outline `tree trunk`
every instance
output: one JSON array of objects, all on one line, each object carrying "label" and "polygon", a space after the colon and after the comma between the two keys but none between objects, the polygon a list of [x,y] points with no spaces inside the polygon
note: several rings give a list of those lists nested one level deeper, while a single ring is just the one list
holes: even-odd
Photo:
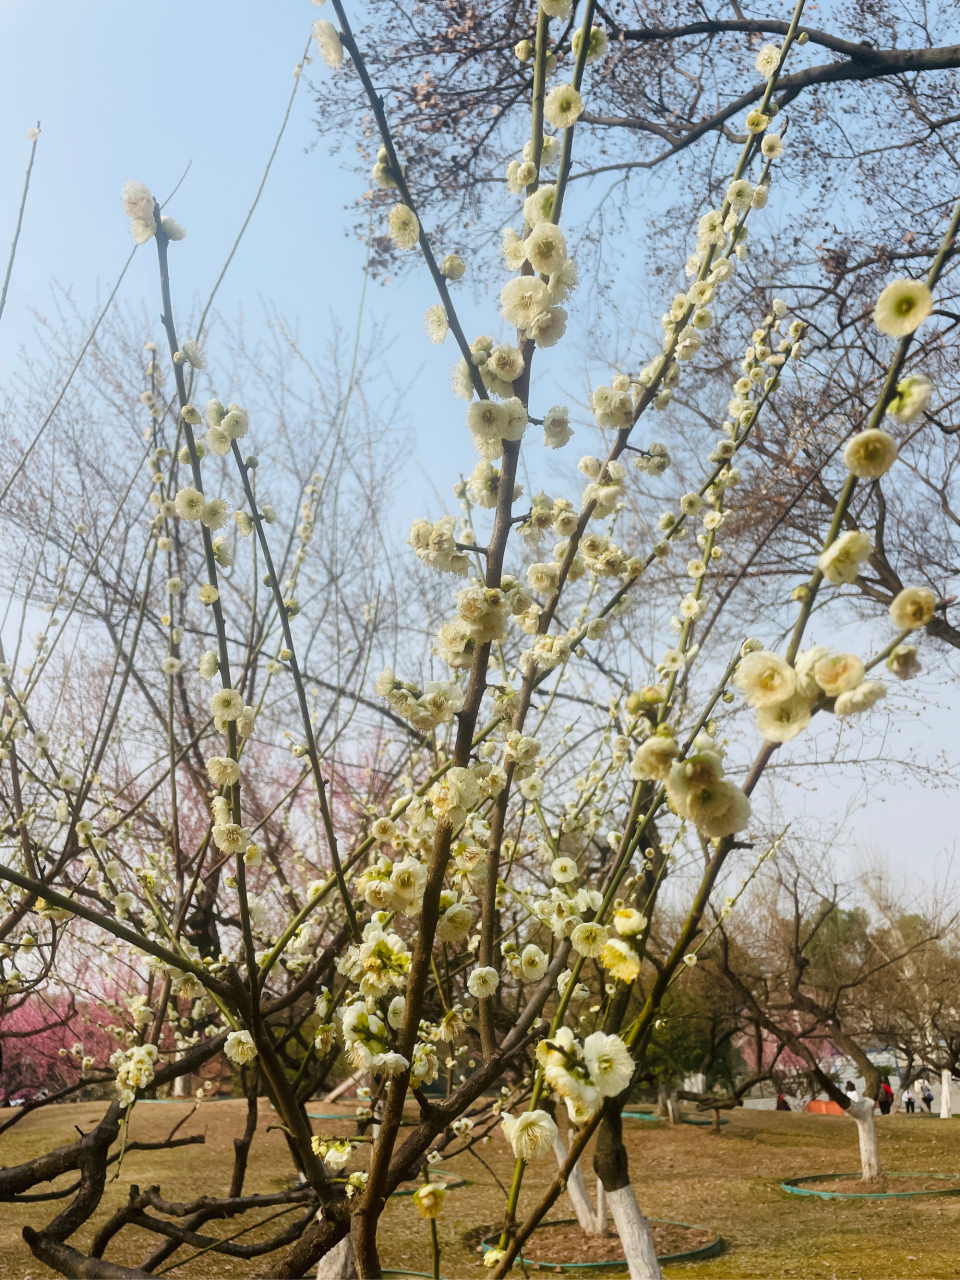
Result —
[{"label": "tree trunk", "polygon": [[352,1238],[349,1233],[320,1259],[317,1272],[317,1280],[356,1280],[357,1275]]},{"label": "tree trunk", "polygon": [[[573,1205],[577,1220],[582,1230],[589,1235],[598,1234],[597,1223],[598,1216],[591,1203],[585,1185],[581,1163],[578,1161],[569,1175],[566,1188],[568,1196]],[[567,1147],[563,1137],[558,1133],[554,1143],[554,1151],[558,1166],[562,1168],[568,1153]],[[598,1182],[598,1187],[603,1185]]]},{"label": "tree trunk", "polygon": [[[373,1140],[374,1145],[379,1137],[381,1126],[380,1122],[383,1116],[383,1098],[379,1097],[372,1100],[371,1109],[373,1113],[373,1122],[371,1128]],[[372,1075],[368,1075],[367,1080],[372,1092],[374,1081]],[[371,1146],[371,1159],[372,1161],[373,1146]]]},{"label": "tree trunk", "polygon": [[602,1182],[598,1177],[597,1182],[597,1203],[596,1222],[597,1234],[604,1236],[608,1235],[608,1211],[606,1193]]},{"label": "tree trunk", "polygon": [[[379,1256],[377,1240],[377,1226],[380,1216],[371,1212],[370,1222],[362,1213],[355,1213],[351,1219],[351,1234],[353,1261],[356,1274],[364,1280],[371,1280],[375,1277],[380,1277],[382,1264]],[[334,1276],[329,1280],[337,1280]]]},{"label": "tree trunk", "polygon": [[870,1182],[878,1180],[882,1174],[879,1157],[877,1137],[874,1122],[874,1101],[868,1097],[849,1104],[848,1113],[857,1124],[863,1181]]},{"label": "tree trunk", "polygon": [[622,1140],[622,1096],[604,1101],[604,1117],[599,1129],[593,1167],[603,1185],[606,1199],[621,1241],[631,1280],[662,1280],[650,1225],[640,1211],[629,1178],[627,1153]]},{"label": "tree trunk", "polygon": [[663,1118],[670,1119],[669,1102],[669,1093],[663,1085],[658,1083],[658,1093],[657,1114]]},{"label": "tree trunk", "polygon": [[628,1183],[625,1187],[605,1193],[623,1248],[631,1280],[661,1280],[662,1275],[657,1257],[650,1225],[639,1209],[632,1186]]},{"label": "tree trunk", "polygon": [[948,1119],[952,1117],[951,1074],[950,1069],[943,1069],[941,1073],[941,1085],[942,1087],[940,1109],[940,1118],[944,1119]]},{"label": "tree trunk", "polygon": [[88,1257],[64,1242],[37,1232],[25,1225],[22,1234],[34,1256],[61,1275],[75,1277],[81,1280],[148,1280],[151,1274],[138,1267],[132,1269],[102,1258]]},{"label": "tree trunk", "polygon": [[[190,1084],[191,1078],[187,1073],[176,1077],[173,1084],[173,1096],[177,1098],[190,1098]],[[178,1059],[183,1057],[183,1054],[177,1054]]]},{"label": "tree trunk", "polygon": [[312,1272],[313,1268],[332,1252],[345,1235],[349,1236],[350,1224],[348,1219],[324,1217],[311,1223],[300,1238],[279,1258],[275,1260],[267,1271],[262,1273],[273,1280],[298,1280]]},{"label": "tree trunk", "polygon": [[339,1084],[322,1099],[322,1102],[327,1103],[334,1102],[352,1086],[358,1084],[366,1072],[362,1069],[355,1072],[350,1076]]}]

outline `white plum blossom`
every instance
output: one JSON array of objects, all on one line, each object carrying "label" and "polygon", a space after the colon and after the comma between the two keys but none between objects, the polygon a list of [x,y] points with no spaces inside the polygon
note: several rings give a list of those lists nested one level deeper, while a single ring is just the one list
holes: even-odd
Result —
[{"label": "white plum blossom", "polygon": [[507,1115],[502,1119],[502,1129],[517,1159],[531,1160],[540,1158],[552,1150],[558,1131],[555,1123],[546,1111],[535,1109],[524,1113],[518,1117]]}]

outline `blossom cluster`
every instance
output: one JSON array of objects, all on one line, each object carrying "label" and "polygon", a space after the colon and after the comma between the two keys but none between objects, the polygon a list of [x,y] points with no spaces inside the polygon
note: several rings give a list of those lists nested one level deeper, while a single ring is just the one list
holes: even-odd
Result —
[{"label": "blossom cluster", "polygon": [[[552,1023],[537,1019],[536,1076],[501,1091],[526,1113],[503,1115],[502,1131],[519,1162],[543,1157],[557,1138],[556,1122],[538,1103],[548,1088],[579,1127],[628,1089],[636,1074],[635,1037],[600,1028],[613,996],[637,982],[646,963],[658,889],[688,831],[722,851],[751,823],[751,801],[735,780],[735,756],[708,712],[685,736],[685,677],[694,665],[748,446],[789,365],[803,357],[804,326],[778,297],[748,339],[722,422],[707,446],[705,481],[675,499],[639,537],[624,530],[633,485],[626,449],[646,481],[660,481],[672,466],[668,445],[627,443],[646,409],[668,410],[687,367],[711,340],[723,288],[747,255],[747,220],[768,203],[772,164],[784,154],[771,106],[747,113],[748,144],[720,205],[700,216],[687,278],[662,316],[660,353],[643,368],[612,369],[589,393],[589,414],[608,447],[580,458],[580,492],[554,498],[538,489],[524,514],[510,514],[524,491],[515,478],[520,444],[531,449],[529,425],[542,422],[544,448],[562,449],[572,437],[568,407],[531,408],[531,362],[563,339],[578,272],[559,222],[566,174],[541,184],[541,175],[557,164],[585,108],[580,87],[571,82],[549,86],[542,112],[550,130],[509,160],[507,190],[523,199],[523,225],[504,230],[502,255],[511,277],[499,290],[500,317],[516,337],[479,336],[466,348],[446,286],[468,270],[459,253],[441,257],[441,300],[426,313],[426,336],[440,344],[454,331],[463,345],[452,378],[479,461],[453,491],[466,515],[415,519],[407,541],[422,565],[459,579],[431,647],[451,678],[413,684],[386,667],[374,686],[405,737],[402,767],[377,769],[379,791],[354,806],[360,835],[352,859],[328,883],[305,876],[307,899],[347,936],[309,1018],[314,1053],[371,1075],[359,1120],[378,1120],[385,1089],[432,1085],[445,1070],[452,1090],[475,1070],[475,1014],[554,1002]],[[218,644],[198,659],[201,679],[220,677],[201,736],[227,739],[197,752],[208,850],[226,889],[236,892],[243,944],[207,954],[180,936],[147,965],[178,1008],[171,1040],[179,1053],[197,1041],[215,1003],[204,981],[247,971],[252,987],[278,962],[297,978],[320,956],[320,943],[292,888],[283,907],[272,908],[262,881],[245,882],[263,860],[246,791],[259,764],[254,738],[265,695],[246,671],[231,680],[217,569],[230,570],[238,553],[225,533],[232,504],[205,480],[231,458],[248,486],[258,460],[239,455],[251,417],[240,403],[183,404],[182,379],[208,367],[197,337],[172,354],[178,374],[177,441],[167,450],[158,431],[165,415],[160,362],[152,349],[142,405],[149,411],[150,555],[167,558],[158,580],[167,653],[160,663],[171,702],[186,682],[179,540],[195,538],[212,581],[195,584]],[[897,638],[873,661],[817,643],[798,652],[803,625],[784,658],[753,639],[744,642],[711,706],[732,677],[768,743],[788,743],[823,709],[845,718],[869,710],[887,690],[868,673],[881,661],[902,680],[920,668],[909,634],[931,624],[939,599],[928,587],[906,587],[890,603]],[[76,836],[80,870],[71,882],[143,936],[168,944],[160,901],[180,892],[166,862],[139,859],[135,873],[113,849],[121,814],[111,801],[108,819],[83,817],[73,775],[11,697],[3,719],[0,759],[29,737],[37,768],[49,769],[58,822]],[[568,665],[605,638],[639,578],[689,541],[670,647],[649,662],[656,682],[611,698],[609,710],[564,688]],[[916,421],[933,395],[929,380],[916,373],[898,380],[880,413],[843,443],[848,492],[885,476],[898,458],[897,425]],[[154,1081],[159,1049],[141,1041],[160,1009],[143,995],[128,1001],[129,1025],[108,1028],[121,1046],[110,1060],[125,1109]],[[838,517],[809,584],[795,592],[803,623],[820,587],[854,584],[875,550],[868,535]],[[316,474],[299,497],[282,587],[265,576],[283,624],[299,613],[298,581],[317,527],[324,486]],[[388,216],[389,235],[402,251],[429,244],[389,137],[372,170],[378,188],[400,193]],[[894,281],[879,296],[873,318],[883,334],[903,339],[932,313],[931,291],[918,281]],[[130,181],[122,193],[135,243],[183,237],[143,184]],[[259,1024],[217,1003],[226,1059],[237,1068],[254,1062],[265,1045]],[[297,670],[288,627],[274,621],[266,681]],[[240,536],[257,548],[277,512],[266,504],[232,513]],[[360,1141],[316,1136],[312,1148],[333,1173],[344,1170]],[[605,57],[609,37],[595,26],[572,37],[572,54],[589,65]],[[317,22],[314,39],[328,67],[340,67],[345,45],[333,23]],[[291,743],[295,759],[311,754],[312,783],[322,798],[324,785],[307,710],[303,742]],[[418,1213],[435,1218],[445,1190],[428,1182],[414,1197]],[[771,90],[784,50],[767,43],[755,63]],[[541,730],[549,713],[565,698],[576,707],[561,734]],[[479,545],[473,512],[497,512],[489,547]],[[430,999],[413,1008],[414,975],[430,968]],[[69,909],[39,900],[35,913],[47,922],[69,919]],[[565,18],[570,0],[540,0],[547,17]],[[450,1131],[469,1144],[474,1120],[461,1116]],[[366,1174],[342,1178],[348,1195],[360,1193]],[[37,945],[34,935],[22,933],[17,945],[26,958]],[[539,64],[554,74],[558,58],[541,48]],[[637,815],[662,816],[669,814],[656,834]],[[534,53],[525,40],[514,51],[522,64]],[[17,989],[15,971],[3,974],[4,991]],[[42,666],[49,643],[41,636],[36,663]],[[575,742],[581,715],[594,718]],[[344,900],[326,896],[335,880]]]}]

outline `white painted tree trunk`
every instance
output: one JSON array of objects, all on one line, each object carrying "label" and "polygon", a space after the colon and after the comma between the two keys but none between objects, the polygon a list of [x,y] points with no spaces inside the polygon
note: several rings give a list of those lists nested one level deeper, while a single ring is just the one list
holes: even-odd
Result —
[{"label": "white painted tree trunk", "polygon": [[[600,1213],[595,1211],[586,1190],[582,1167],[578,1160],[568,1178],[566,1189],[574,1208],[577,1220],[582,1230],[589,1235],[605,1234],[606,1222],[606,1213],[604,1208],[601,1222]],[[553,1146],[558,1168],[562,1168],[568,1156],[568,1150],[563,1137],[558,1133]],[[598,1200],[602,1192],[602,1184],[598,1181]]]},{"label": "white painted tree trunk", "polygon": [[875,1181],[881,1177],[881,1171],[877,1138],[874,1122],[874,1103],[872,1099],[865,1098],[850,1104],[848,1113],[857,1125],[863,1181]]},{"label": "white painted tree trunk", "polygon": [[650,1225],[639,1209],[632,1186],[628,1186],[606,1193],[606,1199],[622,1244],[631,1280],[663,1280],[657,1257]]},{"label": "white painted tree trunk", "polygon": [[952,1116],[951,1073],[949,1069],[943,1069],[941,1073],[941,1089],[940,1118],[949,1120]]},{"label": "white painted tree trunk", "polygon": [[339,1084],[321,1100],[325,1103],[334,1102],[352,1086],[359,1083],[365,1073],[364,1069],[361,1068]]},{"label": "white painted tree trunk", "polygon": [[[174,1079],[173,1096],[177,1098],[188,1098],[190,1095],[190,1075],[180,1075]],[[182,1054],[177,1056],[182,1058]]]},{"label": "white painted tree trunk", "polygon": [[374,1120],[371,1129],[373,1140],[373,1144],[371,1144],[371,1164],[373,1156],[373,1147],[379,1136],[381,1126],[380,1122],[383,1114],[383,1098],[374,1103],[373,1110]]},{"label": "white painted tree trunk", "polygon": [[349,1233],[331,1250],[320,1259],[317,1272],[317,1280],[356,1280],[357,1275],[354,1252],[351,1236]]},{"label": "white painted tree trunk", "polygon": [[679,1102],[672,1095],[672,1091],[668,1091],[663,1085],[658,1084],[658,1099],[657,1114],[666,1119],[671,1124],[681,1123],[681,1116]]},{"label": "white painted tree trunk", "polygon": [[602,1182],[598,1177],[597,1182],[597,1210],[596,1215],[597,1233],[600,1235],[608,1235],[608,1230],[607,1225],[608,1211],[606,1193]]}]

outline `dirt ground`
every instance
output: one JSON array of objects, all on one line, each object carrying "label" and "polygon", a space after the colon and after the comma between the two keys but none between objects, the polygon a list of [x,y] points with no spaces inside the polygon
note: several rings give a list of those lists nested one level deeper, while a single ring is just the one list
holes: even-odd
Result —
[{"label": "dirt ground", "polygon": [[[857,1169],[857,1143],[854,1125],[842,1117],[737,1110],[717,1137],[708,1128],[625,1120],[624,1125],[635,1189],[642,1207],[649,1215],[702,1226],[722,1235],[726,1249],[716,1259],[668,1266],[666,1276],[822,1280],[884,1280],[888,1277],[960,1277],[960,1196],[855,1202],[788,1196],[778,1185],[784,1178]],[[111,1182],[93,1227],[79,1234],[78,1247],[88,1246],[94,1230],[125,1197],[130,1183],[158,1186],[170,1200],[225,1192],[232,1167],[232,1140],[242,1132],[246,1108],[242,1101],[205,1102],[179,1132],[206,1134],[206,1144],[168,1152],[129,1152],[119,1179]],[[450,1192],[437,1224],[442,1247],[441,1274],[449,1280],[484,1276],[476,1246],[484,1226],[494,1231],[503,1202],[495,1179],[506,1182],[513,1164],[508,1149],[500,1137],[480,1150],[489,1168],[467,1156],[444,1163],[469,1184]],[[960,1173],[960,1122],[925,1116],[877,1117],[883,1163],[893,1171]],[[73,1138],[76,1126],[89,1130],[103,1112],[103,1103],[54,1106],[29,1116],[0,1139],[0,1162],[10,1166]],[[429,1226],[414,1212],[408,1196],[395,1198],[380,1224],[383,1267],[397,1275],[430,1271]],[[66,1201],[0,1207],[0,1280],[25,1280],[53,1274],[32,1259],[20,1236],[24,1223],[40,1229]],[[289,1184],[290,1164],[281,1133],[266,1130],[276,1119],[264,1100],[246,1187],[271,1192]],[[130,1131],[134,1139],[157,1140],[190,1110],[191,1103],[138,1104]],[[263,1271],[256,1261],[214,1259],[210,1254],[171,1269],[172,1277],[256,1277]],[[111,1260],[132,1266],[156,1238],[128,1228],[107,1251]],[[520,1210],[544,1189],[555,1169],[551,1159],[529,1169]],[[344,1120],[314,1120],[316,1132],[347,1134],[352,1108],[318,1104],[310,1110],[343,1114]],[[567,1217],[573,1212],[564,1197],[550,1217]],[[216,1226],[225,1237],[238,1229],[237,1223]]]}]

